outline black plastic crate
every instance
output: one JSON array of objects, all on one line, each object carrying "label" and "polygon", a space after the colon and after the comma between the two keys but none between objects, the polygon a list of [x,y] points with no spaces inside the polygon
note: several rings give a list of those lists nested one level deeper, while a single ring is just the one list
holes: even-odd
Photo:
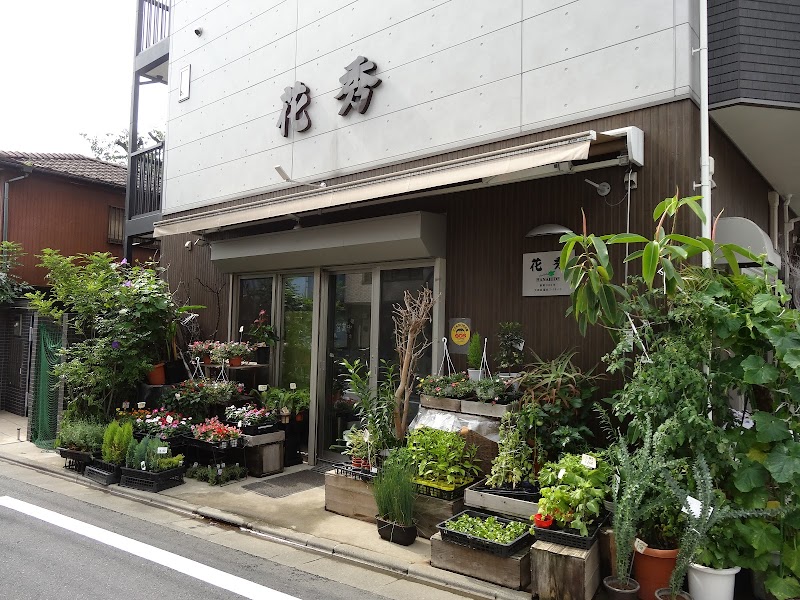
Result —
[{"label": "black plastic crate", "polygon": [[465,491],[475,480],[471,480],[452,490],[446,490],[414,480],[417,489],[417,493],[423,495],[449,501],[455,500],[463,497]]},{"label": "black plastic crate", "polygon": [[485,485],[481,485],[473,488],[477,492],[493,494],[493,495],[531,502],[538,502],[541,497],[538,487],[524,488],[519,487],[515,489],[502,487],[496,488],[489,487]]},{"label": "black plastic crate", "polygon": [[83,473],[85,477],[102,485],[106,486],[120,482],[121,476],[121,472],[118,466],[115,471],[108,471],[92,465],[86,467]]},{"label": "black plastic crate", "polygon": [[121,475],[120,486],[156,493],[185,483],[183,477],[186,468],[182,466],[157,473],[126,468],[121,468]]},{"label": "black plastic crate", "polygon": [[605,521],[605,517],[589,529],[590,535],[585,537],[575,530],[571,529],[558,529],[553,526],[546,528],[534,527],[535,533],[537,540],[550,542],[565,546],[586,550],[590,549],[597,539],[599,531]]},{"label": "black plastic crate", "polygon": [[353,467],[351,464],[345,463],[339,463],[334,466],[335,473],[349,478],[362,480],[371,483],[377,474],[367,470]]},{"label": "black plastic crate", "polygon": [[[523,548],[532,545],[533,540],[526,523],[526,528],[524,533],[507,544],[503,544],[452,530],[447,528],[447,523],[454,521],[463,515],[480,518],[484,520],[495,515],[469,510],[465,510],[441,523],[437,526],[441,534],[442,540],[474,549],[488,552],[499,557],[508,557],[513,555]],[[495,516],[496,521],[503,524],[515,522],[515,520]]]},{"label": "black plastic crate", "polygon": [[64,468],[66,469],[75,471],[79,473],[83,473],[86,466],[92,463],[95,457],[92,453],[67,449],[68,448],[57,448],[58,451],[61,457],[65,459],[65,463]]}]

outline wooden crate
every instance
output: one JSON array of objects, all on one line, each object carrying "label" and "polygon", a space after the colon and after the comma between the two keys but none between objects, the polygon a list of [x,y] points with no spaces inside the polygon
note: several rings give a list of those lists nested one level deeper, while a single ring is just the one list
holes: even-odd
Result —
[{"label": "wooden crate", "polygon": [[374,523],[377,511],[377,507],[374,499],[371,485],[361,480],[350,478],[337,474],[332,470],[325,473],[325,509],[331,512],[369,522]]},{"label": "wooden crate", "polygon": [[453,412],[461,412],[461,405],[462,401],[460,399],[436,397],[425,395],[420,395],[420,404],[422,407],[442,410]]},{"label": "wooden crate", "polygon": [[[377,511],[371,485],[361,480],[349,478],[329,470],[325,476],[325,509],[331,512],[369,522],[374,523]],[[420,537],[429,538],[438,531],[437,525],[462,511],[464,506],[463,499],[447,501],[422,495],[418,495],[415,502],[414,517],[418,527],[418,533]]]},{"label": "wooden crate", "polygon": [[485,480],[481,480],[471,486],[465,491],[464,502],[467,507],[477,508],[527,521],[529,521],[531,516],[538,512],[538,503],[534,502],[516,499],[490,493],[479,491],[476,488],[485,484]]},{"label": "wooden crate", "polygon": [[450,501],[440,499],[422,495],[418,495],[415,502],[414,511],[414,518],[417,524],[418,530],[418,536],[426,538],[430,538],[438,532],[437,525],[442,522],[461,512],[464,508],[464,503],[463,499],[458,499]]},{"label": "wooden crate", "polygon": [[443,541],[440,533],[436,533],[431,539],[431,566],[462,574],[487,581],[510,589],[521,590],[529,587],[531,575],[531,547],[526,547],[510,557],[504,558],[496,556],[490,553]]},{"label": "wooden crate", "polygon": [[538,594],[539,600],[591,600],[599,587],[600,575],[599,543],[595,542],[589,550],[585,550],[563,546],[549,542],[536,541],[531,550],[531,581],[534,594]]},{"label": "wooden crate", "polygon": [[520,405],[516,402],[504,405],[498,404],[493,404],[486,402],[461,400],[461,413],[470,414],[497,418],[501,418],[506,412],[511,412],[516,411]]}]

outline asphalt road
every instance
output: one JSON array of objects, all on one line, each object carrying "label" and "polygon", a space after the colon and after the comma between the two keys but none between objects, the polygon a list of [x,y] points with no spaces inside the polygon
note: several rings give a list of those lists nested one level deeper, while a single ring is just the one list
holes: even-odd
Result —
[{"label": "asphalt road", "polygon": [[[170,529],[5,477],[0,477],[0,496],[15,499],[2,501],[16,505],[19,510],[0,505],[0,598],[12,600],[51,599],[105,600],[129,598],[144,599],[209,600],[243,598],[238,594],[163,565],[186,562],[155,550],[143,549],[133,541],[115,538],[119,548],[64,528],[62,515],[200,563],[186,566],[186,570],[241,592],[250,587],[250,596],[270,600],[287,600],[274,590],[302,600],[356,600],[376,598],[380,596]],[[49,516],[60,524],[53,524],[20,511],[34,510],[18,500],[59,514]],[[78,523],[66,524],[91,535],[114,538]],[[210,570],[215,569],[270,589],[262,590]],[[129,552],[140,551],[141,557]]]}]

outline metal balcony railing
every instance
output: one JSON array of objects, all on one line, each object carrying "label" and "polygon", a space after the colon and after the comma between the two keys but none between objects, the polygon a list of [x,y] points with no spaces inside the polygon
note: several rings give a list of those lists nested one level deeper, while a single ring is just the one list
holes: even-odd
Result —
[{"label": "metal balcony railing", "polygon": [[139,0],[139,14],[138,19],[139,27],[137,43],[138,45],[137,54],[156,44],[169,36],[170,32],[170,20],[172,0]]},{"label": "metal balcony railing", "polygon": [[129,219],[137,216],[161,211],[163,176],[164,142],[154,146],[134,152],[130,157],[129,184]]}]

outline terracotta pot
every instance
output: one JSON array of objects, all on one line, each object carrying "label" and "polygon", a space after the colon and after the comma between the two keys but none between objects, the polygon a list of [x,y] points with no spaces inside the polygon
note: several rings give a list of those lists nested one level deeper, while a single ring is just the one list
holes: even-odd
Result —
[{"label": "terracotta pot", "polygon": [[237,367],[242,365],[243,360],[241,356],[237,356],[235,357],[231,357],[229,360],[229,366],[232,367]]},{"label": "terracotta pot", "polygon": [[212,363],[210,354],[205,354],[203,355],[202,356],[202,363],[208,365]]},{"label": "terracotta pot", "polygon": [[351,466],[358,469],[362,468],[362,459],[360,458],[352,457],[351,460]]},{"label": "terracotta pot", "polygon": [[147,377],[149,385],[164,385],[166,380],[165,370],[163,362],[157,364],[153,366],[152,370],[148,373]]},{"label": "terracotta pot", "polygon": [[609,600],[633,600],[637,597],[640,590],[640,585],[636,580],[627,578],[619,578],[612,576],[603,578],[603,584],[608,594]]},{"label": "terracotta pot", "polygon": [[670,576],[675,566],[678,553],[678,549],[668,550],[660,550],[648,547],[643,553],[635,552],[633,561],[634,571],[634,579],[640,584],[639,599],[644,600],[653,600],[657,589],[668,587]]},{"label": "terracotta pot", "polygon": [[542,515],[538,513],[534,515],[534,523],[536,527],[543,528],[548,528],[552,525],[553,521],[553,517],[549,515]]}]

